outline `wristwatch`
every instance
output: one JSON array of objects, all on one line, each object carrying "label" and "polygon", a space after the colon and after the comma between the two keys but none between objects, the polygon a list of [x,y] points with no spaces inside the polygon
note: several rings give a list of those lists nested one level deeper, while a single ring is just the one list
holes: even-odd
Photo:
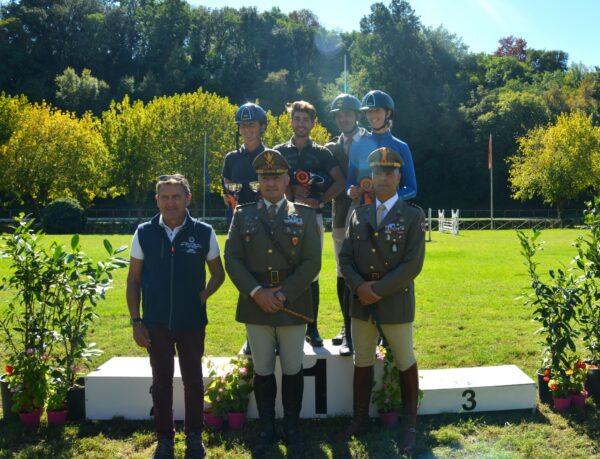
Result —
[{"label": "wristwatch", "polygon": [[142,321],[141,317],[137,316],[139,317],[132,317],[130,320],[131,325],[133,325],[137,324],[142,323]]}]

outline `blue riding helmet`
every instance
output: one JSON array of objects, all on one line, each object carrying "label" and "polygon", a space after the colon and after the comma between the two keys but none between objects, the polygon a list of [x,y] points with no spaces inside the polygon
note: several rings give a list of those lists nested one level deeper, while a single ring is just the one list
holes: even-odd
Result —
[{"label": "blue riding helmet", "polygon": [[382,108],[391,110],[392,114],[389,118],[391,119],[395,110],[395,105],[393,99],[386,93],[380,90],[372,90],[363,97],[360,110],[365,111],[374,108]]},{"label": "blue riding helmet", "polygon": [[267,124],[267,116],[265,110],[257,104],[248,102],[240,106],[235,115],[235,121],[238,125],[243,122],[257,121],[261,124]]}]

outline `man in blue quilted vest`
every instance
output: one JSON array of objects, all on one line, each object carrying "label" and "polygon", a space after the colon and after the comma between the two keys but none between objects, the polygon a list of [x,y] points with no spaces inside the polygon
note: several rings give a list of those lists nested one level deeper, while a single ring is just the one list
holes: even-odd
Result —
[{"label": "man in blue quilted vest", "polygon": [[[184,389],[186,448],[186,459],[203,458],[206,454],[201,438],[203,427],[203,379],[201,359],[204,351],[205,328],[207,324],[206,301],[224,282],[224,271],[215,233],[211,226],[191,217],[187,209],[192,197],[187,179],[179,174],[160,176],[156,188],[156,201],[160,213],[151,220],[138,226],[132,241],[130,265],[127,281],[127,300],[135,342],[148,350],[153,376],[151,389],[154,409],[154,421],[158,439],[154,459],[174,458],[173,387],[174,357],[177,352]],[[206,282],[206,265],[211,277]]]}]

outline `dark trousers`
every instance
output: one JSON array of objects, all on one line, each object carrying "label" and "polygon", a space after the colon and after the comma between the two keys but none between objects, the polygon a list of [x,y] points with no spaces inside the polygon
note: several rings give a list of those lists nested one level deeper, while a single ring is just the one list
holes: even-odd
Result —
[{"label": "dark trousers", "polygon": [[173,420],[173,381],[175,349],[177,351],[184,389],[185,422],[184,429],[186,434],[192,432],[201,433],[203,429],[203,407],[204,395],[202,365],[201,361],[204,350],[205,328],[198,330],[177,331],[158,327],[149,329],[150,334],[151,346],[148,351],[149,353],[153,379],[151,388],[154,410],[154,420],[156,432],[159,437],[174,437],[175,431]]}]

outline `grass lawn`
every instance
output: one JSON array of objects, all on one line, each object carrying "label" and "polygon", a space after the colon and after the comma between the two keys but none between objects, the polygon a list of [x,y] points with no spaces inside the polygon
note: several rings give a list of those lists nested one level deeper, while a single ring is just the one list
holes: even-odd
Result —
[{"label": "grass lawn", "polygon": [[[540,356],[540,344],[533,332],[537,327],[530,319],[530,311],[517,298],[528,286],[529,280],[519,252],[520,248],[514,231],[464,231],[459,237],[434,233],[434,242],[428,243],[424,270],[416,282],[417,314],[415,325],[416,351],[420,367],[425,369],[510,364],[516,364],[534,379]],[[527,411],[429,416],[420,416],[417,457],[554,458],[600,457],[600,415],[590,403],[583,411],[560,415],[540,404],[536,413]],[[148,457],[154,448],[151,422],[87,422],[29,432],[16,423],[0,422],[0,457],[75,457],[92,458],[115,457]],[[344,426],[348,419],[335,418],[301,422],[307,445],[307,457],[337,457],[378,458],[395,457],[395,430],[379,430],[343,446],[333,444],[328,437]],[[105,353],[95,361],[98,365],[114,356],[143,356],[146,352],[133,344],[125,300],[125,269],[115,274],[114,288],[98,309],[100,316],[92,338]],[[238,352],[245,338],[243,326],[234,321],[236,290],[227,279],[224,285],[209,301],[206,355],[232,356]],[[326,238],[321,277],[321,308],[319,318],[319,329],[323,337],[330,338],[338,332],[342,322],[335,290],[335,265],[330,234]],[[211,457],[226,458],[250,457],[250,450],[257,433],[257,426],[253,422],[241,433],[204,433]],[[581,230],[547,230],[541,235],[547,246],[540,256],[542,269],[568,264],[574,253],[571,243]],[[93,257],[103,256],[102,236],[81,236],[82,247]],[[130,236],[108,236],[114,247],[130,243]],[[177,453],[183,458],[184,436],[177,434]],[[0,260],[0,276],[8,275],[7,260]],[[285,448],[281,445],[274,457],[285,457]],[[70,237],[47,237],[67,243]],[[0,292],[0,304],[4,303],[8,293]],[[223,249],[224,235],[218,239]]]}]

